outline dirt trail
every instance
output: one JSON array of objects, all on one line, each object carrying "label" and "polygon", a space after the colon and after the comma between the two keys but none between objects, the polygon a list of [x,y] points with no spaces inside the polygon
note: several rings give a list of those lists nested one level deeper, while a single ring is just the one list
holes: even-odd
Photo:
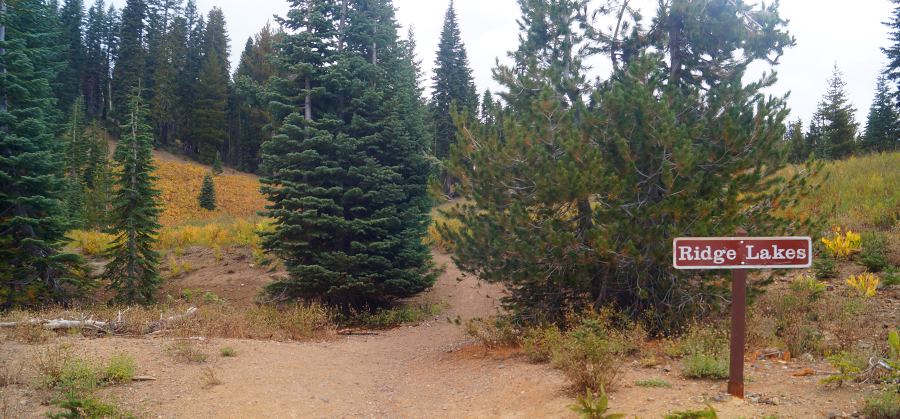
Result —
[{"label": "dirt trail", "polygon": [[[464,336],[460,326],[446,322],[446,317],[468,319],[497,313],[500,288],[479,283],[472,277],[462,277],[448,255],[435,253],[437,265],[447,264],[447,269],[424,299],[449,301],[450,308],[436,319],[376,335],[350,336],[323,342],[285,342],[217,339],[196,341],[197,349],[212,355],[205,364],[182,364],[167,353],[176,342],[170,338],[105,338],[61,337],[51,344],[68,344],[78,356],[104,360],[121,351],[133,355],[139,374],[154,376],[156,380],[113,386],[100,394],[118,400],[118,406],[158,418],[571,418],[575,415],[564,407],[573,402],[575,391],[563,375],[549,366],[529,363],[519,350],[487,353]],[[838,389],[827,389],[817,382],[824,376],[793,376],[803,368],[830,369],[826,363],[809,361],[755,361],[746,363],[748,399],[740,400],[723,396],[725,380],[687,380],[680,375],[677,361],[663,359],[655,368],[642,368],[637,360],[626,360],[620,389],[610,394],[611,412],[627,413],[629,417],[654,418],[674,410],[703,409],[706,397],[718,397],[713,403],[721,418],[761,418],[774,416],[796,418],[850,417],[860,406],[860,399],[876,387],[870,384],[850,384]],[[175,285],[185,288],[203,287],[233,301],[248,300],[270,276],[241,255],[227,255],[223,262],[215,265],[203,249],[186,249],[184,257],[197,259],[197,266],[209,265],[183,278]],[[27,375],[34,376],[34,359],[46,346],[7,342],[0,345],[1,360],[22,365]],[[14,390],[13,398],[23,417],[43,417],[48,408],[38,404],[40,397],[24,385]],[[631,384],[652,377],[670,381],[672,388],[644,388]],[[219,349],[228,346],[237,351],[237,357],[218,357]],[[208,388],[209,372],[222,383]]]},{"label": "dirt trail", "polygon": [[[149,413],[151,417],[166,418],[517,418],[525,417],[554,418],[572,417],[565,405],[571,402],[564,377],[547,366],[526,363],[520,354],[489,354],[465,338],[459,326],[447,322],[445,317],[467,319],[496,313],[499,289],[478,283],[472,276],[458,281],[460,275],[448,255],[436,254],[436,263],[448,265],[435,287],[422,298],[438,302],[442,297],[451,307],[438,318],[412,326],[403,327],[377,335],[350,336],[337,340],[321,342],[283,342],[219,339],[198,341],[197,347],[207,353],[217,354],[220,348],[229,346],[237,351],[237,357],[210,356],[211,361],[201,365],[176,363],[166,351],[175,341],[167,338],[111,338],[91,339],[63,337],[58,340],[72,345],[75,353],[106,360],[115,353],[124,351],[134,356],[140,373],[154,376],[158,380],[111,387],[106,395],[119,399],[121,407]],[[9,343],[4,349],[34,353],[41,347]],[[205,375],[209,370],[223,383],[207,389]],[[41,418],[47,408],[40,406],[30,412]]]}]

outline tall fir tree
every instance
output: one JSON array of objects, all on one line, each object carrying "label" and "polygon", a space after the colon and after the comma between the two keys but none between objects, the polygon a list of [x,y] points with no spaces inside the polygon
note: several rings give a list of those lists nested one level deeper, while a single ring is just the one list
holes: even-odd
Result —
[{"label": "tall fir tree", "polygon": [[115,9],[106,10],[104,0],[96,0],[88,11],[85,35],[85,60],[83,93],[85,97],[85,104],[87,111],[91,116],[103,118],[106,114],[109,98],[108,88],[111,81],[111,57],[115,50],[117,34]]},{"label": "tall fir tree", "polygon": [[788,149],[787,161],[794,164],[799,164],[805,162],[811,155],[814,149],[810,141],[808,136],[804,133],[802,120],[798,120],[789,124],[787,132],[785,136],[785,145]]},{"label": "tall fir tree", "polygon": [[900,106],[900,0],[889,0],[895,5],[889,21],[882,23],[889,28],[889,39],[892,44],[888,47],[880,47],[881,51],[887,56],[888,62],[884,73],[887,79],[893,82],[896,89],[894,93],[894,98],[897,106]]},{"label": "tall fir tree", "polygon": [[132,93],[133,87],[138,85],[140,80],[146,80],[146,74],[145,23],[147,8],[145,0],[127,0],[126,4],[122,11],[120,30],[118,40],[118,53],[115,58],[112,93],[112,103],[111,110],[115,118],[127,117],[130,112],[126,106],[120,108],[119,104],[127,104]]},{"label": "tall fir tree", "polygon": [[179,114],[178,137],[183,151],[189,155],[195,155],[197,147],[193,137],[192,122],[196,105],[198,85],[203,58],[203,36],[205,29],[204,17],[198,11],[194,0],[186,0],[183,15],[184,20],[179,22],[184,26],[178,31],[184,33],[186,43],[183,68],[178,72],[178,101],[180,105]]},{"label": "tall fir tree", "polygon": [[440,37],[437,54],[434,64],[434,70],[431,100],[431,116],[433,127],[433,152],[435,157],[439,159],[446,159],[449,154],[450,147],[456,143],[456,126],[451,115],[451,105],[455,102],[458,110],[467,109],[467,114],[471,120],[476,117],[478,99],[471,70],[469,66],[466,49],[462,40],[453,1],[451,0],[446,11]]},{"label": "tall fir tree", "polygon": [[204,36],[203,48],[204,54],[199,76],[195,106],[192,122],[192,136],[197,146],[197,153],[200,161],[208,164],[212,162],[217,150],[221,150],[228,139],[226,118],[227,114],[229,80],[228,43],[224,18],[221,9],[214,7],[208,15],[208,19]]},{"label": "tall fir tree", "polygon": [[[633,33],[638,50],[618,57],[620,67],[609,80],[587,83],[581,62],[591,57],[583,54],[613,50],[588,48],[578,29],[589,24],[588,2],[555,0],[522,2],[520,46],[512,55],[515,64],[495,69],[495,78],[507,89],[502,94],[509,106],[502,142],[479,125],[470,126],[451,160],[452,171],[462,182],[467,201],[445,215],[462,223],[461,229],[439,228],[441,235],[452,242],[459,267],[488,281],[502,283],[512,292],[501,301],[524,319],[551,319],[570,309],[599,308],[611,305],[635,317],[651,320],[657,328],[666,329],[722,300],[728,291],[710,275],[689,275],[671,268],[671,239],[680,236],[730,236],[741,226],[754,235],[809,233],[814,226],[779,217],[773,209],[791,206],[811,190],[808,171],[786,180],[775,175],[784,165],[785,98],[766,98],[758,92],[776,81],[771,76],[745,86],[741,81],[745,62],[720,64],[735,71],[715,76],[704,69],[704,60],[729,55],[732,46],[758,40],[755,53],[776,61],[784,41],[791,41],[775,8],[755,9],[748,6],[711,10],[726,2],[678,0],[661,5],[652,26]],[[697,22],[724,21],[743,24],[744,17],[752,15],[773,31],[756,38],[752,28],[726,43],[716,43],[706,30],[694,33],[670,50],[657,48],[646,35],[677,36],[682,28]],[[709,4],[710,8],[694,7],[695,3]]]},{"label": "tall fir tree", "polygon": [[842,79],[842,74],[835,63],[832,75],[828,80],[828,89],[818,106],[811,123],[815,126],[808,135],[816,141],[816,155],[821,158],[828,159],[842,159],[851,156],[856,151],[858,124],[855,120],[855,110],[849,102],[845,90],[846,84]]},{"label": "tall fir tree", "polygon": [[234,108],[232,116],[239,153],[232,162],[245,171],[256,172],[259,166],[261,144],[271,139],[271,132],[264,129],[272,120],[265,94],[270,78],[278,73],[270,58],[275,54],[274,43],[277,34],[272,31],[271,25],[267,23],[253,38],[248,38],[237,69],[234,75]]},{"label": "tall fir tree", "polygon": [[261,189],[271,202],[265,214],[276,220],[276,231],[263,235],[262,247],[284,261],[289,276],[267,285],[266,290],[279,299],[320,299],[334,304],[358,306],[411,296],[433,285],[429,248],[422,241],[428,223],[429,197],[425,189],[428,166],[420,149],[421,140],[409,128],[416,85],[407,50],[397,37],[393,5],[387,0],[364,0],[349,2],[327,1],[298,1],[282,23],[293,32],[278,43],[278,58],[286,74],[297,74],[296,78],[278,80],[280,98],[273,102],[272,111],[283,118],[276,135],[264,145],[265,178]]},{"label": "tall fir tree", "polygon": [[198,205],[202,208],[213,212],[216,208],[216,201],[215,186],[213,180],[213,176],[212,172],[207,172],[204,177],[198,199]]},{"label": "tall fir tree", "polygon": [[158,274],[160,256],[153,248],[160,227],[158,220],[161,210],[159,200],[160,193],[153,184],[158,178],[151,173],[155,170],[152,161],[152,138],[151,129],[146,121],[148,107],[142,98],[142,89],[136,86],[129,100],[125,123],[120,127],[126,134],[118,143],[114,155],[120,166],[113,178],[117,188],[111,203],[113,208],[110,215],[109,226],[104,232],[115,236],[104,256],[109,259],[103,279],[108,281],[107,288],[116,293],[114,300],[126,303],[152,303],[161,280]]},{"label": "tall fir tree", "polygon": [[80,262],[80,257],[61,251],[68,228],[62,206],[67,180],[59,175],[64,172],[61,145],[54,137],[52,125],[59,122],[59,112],[55,110],[50,81],[56,77],[55,70],[61,67],[62,58],[54,53],[55,22],[50,19],[51,11],[41,0],[23,0],[9,6],[0,16],[0,24],[5,32],[5,40],[0,41],[0,133],[0,309],[6,310],[22,306],[36,307],[45,304],[70,301],[72,295],[82,292],[93,283],[74,274],[73,270]]},{"label": "tall fir tree", "polygon": [[864,134],[861,139],[859,147],[863,152],[880,152],[896,150],[900,144],[900,116],[892,100],[892,93],[885,74],[881,74],[878,79],[875,96],[869,111]]},{"label": "tall fir tree", "polygon": [[151,91],[150,100],[150,115],[156,126],[156,136],[162,145],[168,146],[172,135],[175,131],[178,117],[177,73],[183,66],[183,62],[186,51],[186,41],[183,30],[183,26],[179,27],[177,18],[180,12],[181,0],[153,0],[148,2],[148,32],[147,36],[148,50],[148,78],[151,82],[147,87]]},{"label": "tall fir tree", "polygon": [[63,56],[67,63],[58,74],[55,92],[58,100],[59,105],[68,109],[82,92],[86,62],[86,52],[84,40],[84,7],[83,0],[65,0],[60,11],[60,19],[59,45],[63,50]]}]

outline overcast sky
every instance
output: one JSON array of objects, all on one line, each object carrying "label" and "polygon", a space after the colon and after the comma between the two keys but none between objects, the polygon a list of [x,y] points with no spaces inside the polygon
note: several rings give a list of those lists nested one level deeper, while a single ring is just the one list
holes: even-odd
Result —
[{"label": "overcast sky", "polygon": [[[890,18],[892,6],[889,0],[818,0],[781,0],[781,17],[791,20],[788,29],[797,41],[797,46],[785,52],[777,69],[779,80],[771,94],[791,93],[788,103],[791,110],[790,120],[802,118],[806,126],[827,88],[827,81],[836,62],[842,72],[851,103],[857,110],[857,120],[863,127],[874,93],[877,75],[886,61],[879,48],[889,44],[887,29],[882,23]],[[507,52],[517,47],[519,9],[516,0],[455,0],[455,6],[462,35],[479,92],[487,88],[496,92],[499,88],[490,76],[497,57],[505,61]],[[204,16],[214,5],[222,8],[231,40],[232,65],[235,66],[248,37],[258,32],[273,15],[284,15],[290,6],[286,0],[195,0]],[[418,55],[429,78],[444,16],[449,0],[394,0],[398,21],[403,27],[414,26],[418,45]],[[643,8],[645,20],[653,16],[656,2],[652,0],[638,0],[632,3],[647,4]],[[116,0],[116,7],[124,6],[124,0]],[[769,70],[767,66],[759,66],[756,71]]]}]

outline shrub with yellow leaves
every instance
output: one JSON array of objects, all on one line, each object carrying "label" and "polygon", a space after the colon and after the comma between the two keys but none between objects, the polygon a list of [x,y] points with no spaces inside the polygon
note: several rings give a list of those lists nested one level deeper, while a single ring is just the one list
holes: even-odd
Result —
[{"label": "shrub with yellow leaves", "polygon": [[877,287],[880,281],[873,273],[866,272],[857,276],[852,275],[847,281],[848,284],[862,295],[868,297],[875,295]]},{"label": "shrub with yellow leaves", "polygon": [[842,236],[841,231],[841,227],[837,226],[833,226],[833,241],[823,237],[822,241],[825,245],[828,251],[834,259],[844,259],[860,249],[861,245],[861,236],[848,229]]}]

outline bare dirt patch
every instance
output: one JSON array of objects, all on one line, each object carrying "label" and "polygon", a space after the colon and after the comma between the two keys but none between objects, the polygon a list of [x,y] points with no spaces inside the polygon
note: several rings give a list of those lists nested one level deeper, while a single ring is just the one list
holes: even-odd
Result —
[{"label": "bare dirt patch", "polygon": [[[308,342],[213,339],[180,339],[145,336],[133,338],[107,337],[93,339],[70,334],[41,345],[5,341],[0,347],[3,370],[14,371],[20,379],[0,391],[12,413],[6,417],[44,417],[46,396],[34,390],[27,377],[35,377],[35,358],[49,346],[65,344],[78,356],[106,361],[119,351],[133,355],[139,373],[156,379],[103,389],[101,395],[118,400],[118,405],[153,418],[571,418],[575,417],[565,406],[573,402],[576,391],[562,374],[547,365],[530,363],[518,348],[488,351],[464,336],[461,328],[445,319],[481,317],[497,313],[501,289],[461,275],[447,254],[434,254],[438,264],[448,264],[435,287],[420,299],[450,302],[447,312],[430,320],[373,335],[357,336],[333,336],[327,340]],[[638,360],[626,360],[621,388],[610,394],[611,412],[627,413],[631,417],[652,418],[675,410],[702,409],[710,397],[721,418],[762,417],[824,418],[833,413],[838,417],[858,411],[862,397],[876,388],[870,384],[846,384],[840,389],[826,388],[818,381],[826,375],[794,375],[808,367],[816,372],[832,369],[821,360],[747,361],[746,400],[723,397],[726,380],[695,380],[682,378],[677,361],[661,357],[658,366],[643,369]],[[248,250],[227,251],[217,263],[208,248],[187,248],[181,256],[198,268],[168,284],[170,292],[201,288],[235,304],[250,304],[261,285],[271,280],[273,274],[254,264]],[[178,345],[189,345],[192,350],[208,355],[206,362],[190,363],[177,356]],[[637,386],[633,382],[656,377],[673,384],[671,388]],[[237,356],[225,357],[219,353],[224,346],[232,348]]]}]

